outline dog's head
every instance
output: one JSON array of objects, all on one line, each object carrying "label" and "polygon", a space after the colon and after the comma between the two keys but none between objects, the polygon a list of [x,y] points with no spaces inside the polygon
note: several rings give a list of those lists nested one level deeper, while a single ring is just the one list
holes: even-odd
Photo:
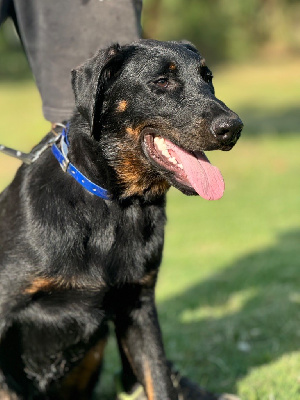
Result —
[{"label": "dog's head", "polygon": [[210,150],[230,150],[239,138],[243,125],[239,117],[223,103],[215,97],[211,73],[202,57],[193,45],[183,42],[160,42],[152,40],[141,40],[130,45],[120,47],[116,45],[101,51],[83,65],[71,73],[77,109],[89,125],[92,137],[100,143],[107,164],[113,169],[119,191],[123,197],[148,194],[157,195],[166,191],[171,184],[186,194],[198,194],[207,199],[217,199],[222,196],[224,189],[224,182],[218,169],[210,164],[203,151]]}]

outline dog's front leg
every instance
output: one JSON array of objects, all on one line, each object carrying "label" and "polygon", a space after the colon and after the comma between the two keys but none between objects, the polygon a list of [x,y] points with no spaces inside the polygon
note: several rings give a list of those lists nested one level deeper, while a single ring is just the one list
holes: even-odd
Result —
[{"label": "dog's front leg", "polygon": [[121,306],[116,318],[116,332],[119,344],[122,348],[133,371],[138,380],[144,387],[148,400],[177,400],[177,395],[172,384],[164,350],[162,340],[154,299],[154,289],[143,288],[137,297],[130,295],[130,305],[126,300],[126,304]]}]

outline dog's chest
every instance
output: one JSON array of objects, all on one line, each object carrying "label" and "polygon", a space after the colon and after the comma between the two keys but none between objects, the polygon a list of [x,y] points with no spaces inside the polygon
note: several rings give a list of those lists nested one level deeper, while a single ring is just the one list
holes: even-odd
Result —
[{"label": "dog's chest", "polygon": [[[120,210],[112,211],[97,223],[92,230],[88,238],[81,238],[85,243],[83,256],[76,259],[75,262],[81,264],[79,269],[87,273],[87,277],[91,275],[98,276],[100,280],[111,286],[127,283],[135,283],[140,280],[151,271],[158,268],[161,260],[164,238],[165,213],[163,208],[149,207],[142,209],[138,207],[129,207],[121,212]],[[83,243],[78,247],[83,248]],[[74,262],[72,262],[74,269]]]},{"label": "dog's chest", "polygon": [[49,267],[54,271],[46,277],[34,277],[24,293],[32,298],[30,304],[24,311],[24,321],[41,319],[40,323],[60,323],[60,320],[86,321],[84,325],[89,325],[89,319],[97,324],[104,318],[114,313],[115,295],[111,296],[110,293],[117,293],[118,301],[122,301],[120,288],[140,286],[154,281],[161,260],[164,236],[165,213],[163,208],[151,207],[144,209],[136,207],[129,207],[124,210],[114,210],[98,220],[85,235],[82,228],[79,233],[74,230],[72,235],[64,236],[64,245],[60,246],[61,252],[53,257],[55,262]]}]

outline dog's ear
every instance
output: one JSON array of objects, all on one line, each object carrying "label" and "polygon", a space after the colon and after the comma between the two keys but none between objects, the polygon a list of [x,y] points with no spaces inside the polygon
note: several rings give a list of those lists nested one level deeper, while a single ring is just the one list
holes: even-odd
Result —
[{"label": "dog's ear", "polygon": [[182,45],[189,50],[197,54],[199,54],[199,52],[195,45],[192,43],[186,40],[182,40],[177,42],[178,44]]},{"label": "dog's ear", "polygon": [[93,57],[77,68],[72,71],[72,85],[75,96],[75,103],[76,107],[80,113],[88,122],[91,128],[91,132],[94,128],[95,110],[99,111],[102,106],[103,100],[103,92],[105,89],[105,84],[112,78],[116,76],[122,64],[123,59],[120,45],[116,44],[106,49],[98,51]]},{"label": "dog's ear", "polygon": [[[98,141],[101,135],[102,125],[102,121],[104,113],[104,106],[105,95],[112,84],[118,77],[121,73],[125,64],[129,57],[134,51],[134,46],[123,46],[116,49],[113,55],[111,55],[102,69],[98,79],[93,114],[93,121],[91,129],[92,135]],[[113,50],[111,47],[111,51]]]}]

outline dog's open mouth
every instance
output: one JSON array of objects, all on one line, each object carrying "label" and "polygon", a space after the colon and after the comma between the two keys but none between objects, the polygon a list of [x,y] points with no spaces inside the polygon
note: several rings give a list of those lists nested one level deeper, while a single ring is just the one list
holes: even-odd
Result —
[{"label": "dog's open mouth", "polygon": [[223,178],[219,169],[211,164],[203,151],[187,152],[170,141],[160,136],[156,136],[147,134],[144,139],[148,155],[160,166],[172,173],[177,183],[178,183],[192,189],[202,197],[207,200],[219,200],[223,195],[225,187]]}]

